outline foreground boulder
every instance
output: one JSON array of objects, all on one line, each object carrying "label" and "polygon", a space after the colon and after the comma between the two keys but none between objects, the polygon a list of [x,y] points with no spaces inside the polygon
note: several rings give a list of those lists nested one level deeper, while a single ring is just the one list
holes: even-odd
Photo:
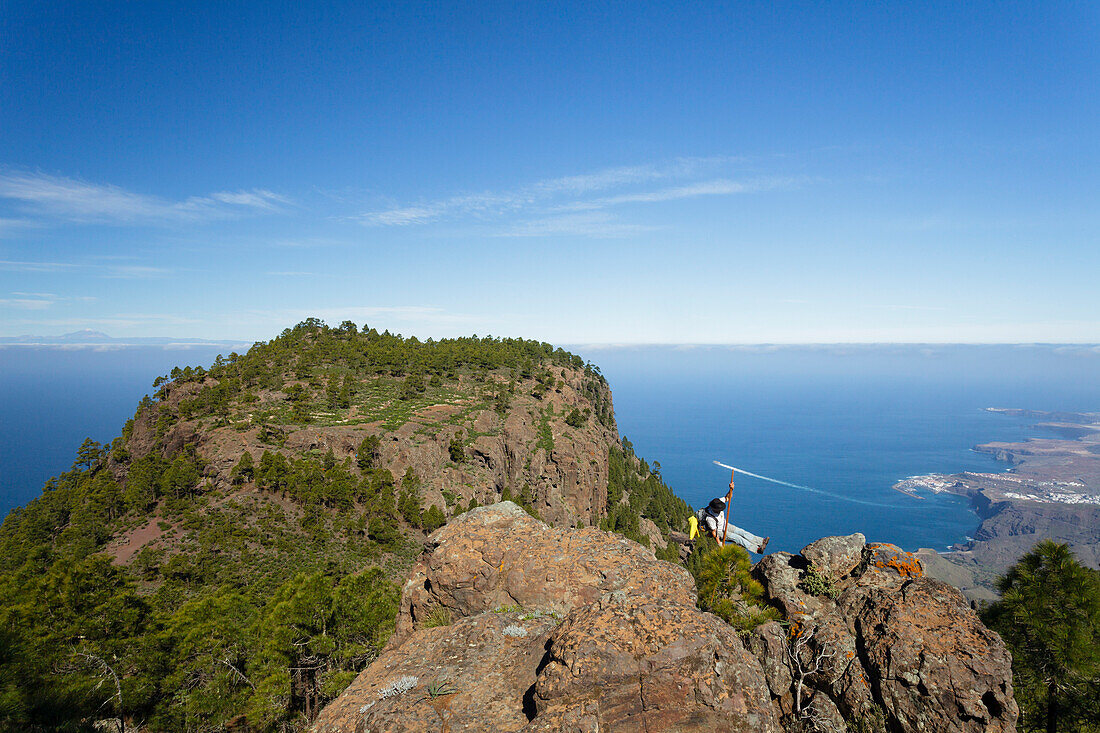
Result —
[{"label": "foreground boulder", "polygon": [[592,528],[573,530],[554,529],[535,519],[510,501],[476,509],[438,530],[429,538],[433,551],[416,566],[404,587],[394,643],[401,643],[423,619],[425,613],[443,611],[459,618],[503,607],[535,608],[562,616],[574,608],[591,603],[607,592],[621,590],[632,595],[660,595],[673,598],[679,603],[694,605],[694,585],[690,575],[681,567],[656,561],[651,551],[627,539]]},{"label": "foreground boulder", "polygon": [[386,650],[316,719],[317,733],[388,731],[699,731],[910,731],[1014,731],[1017,712],[1011,689],[1010,659],[999,637],[984,627],[955,589],[924,577],[919,561],[892,545],[867,545],[862,535],[819,540],[796,555],[778,552],[763,559],[754,570],[770,602],[785,614],[785,621],[767,623],[742,637],[720,618],[697,609],[693,580],[683,568],[658,560],[642,546],[601,530],[554,530],[507,502],[473,510],[436,532],[404,588],[397,630]]},{"label": "foreground boulder", "polygon": [[914,555],[890,544],[866,544],[861,534],[817,540],[797,555],[781,552],[766,557],[753,569],[769,600],[783,611],[789,625],[785,636],[775,623],[756,628],[749,644],[767,669],[776,667],[775,657],[783,657],[784,674],[773,670],[767,679],[774,699],[787,721],[799,720],[827,731],[835,709],[853,728],[868,730],[997,733],[1015,731],[1018,709],[1012,693],[1011,658],[1000,636],[985,627],[957,589],[924,576],[922,564]]}]

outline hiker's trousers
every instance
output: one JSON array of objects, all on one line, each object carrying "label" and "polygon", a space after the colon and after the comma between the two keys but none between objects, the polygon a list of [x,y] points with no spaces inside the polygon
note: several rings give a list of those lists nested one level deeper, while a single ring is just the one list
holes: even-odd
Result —
[{"label": "hiker's trousers", "polygon": [[764,538],[755,535],[734,525],[729,524],[726,536],[726,542],[735,542],[743,547],[747,550],[753,553],[757,553]]}]

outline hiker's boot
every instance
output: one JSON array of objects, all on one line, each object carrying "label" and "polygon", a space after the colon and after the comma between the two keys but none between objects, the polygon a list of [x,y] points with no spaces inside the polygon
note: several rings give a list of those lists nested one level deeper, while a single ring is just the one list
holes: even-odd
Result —
[{"label": "hiker's boot", "polygon": [[763,555],[770,539],[770,537],[765,537],[758,548],[757,553]]}]

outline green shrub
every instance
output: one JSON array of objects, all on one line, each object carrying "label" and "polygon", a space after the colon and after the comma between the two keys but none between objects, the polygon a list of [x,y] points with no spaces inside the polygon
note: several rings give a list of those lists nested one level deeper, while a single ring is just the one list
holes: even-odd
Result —
[{"label": "green shrub", "polygon": [[801,588],[812,595],[819,596],[826,596],[835,600],[840,595],[840,591],[829,576],[815,564],[811,563],[803,575],[799,583]]},{"label": "green shrub", "polygon": [[421,626],[423,628],[431,628],[451,625],[453,621],[451,610],[441,605],[433,605],[426,609]]},{"label": "green shrub", "polygon": [[700,607],[717,615],[742,633],[746,633],[764,622],[779,618],[779,611],[766,605],[763,596],[763,587],[751,575],[752,566],[748,553],[738,545],[715,546],[700,557],[695,574]]},{"label": "green shrub", "polygon": [[463,442],[463,435],[461,431],[452,438],[449,444],[448,449],[450,460],[456,463],[464,463],[466,456],[465,448]]},{"label": "green shrub", "polygon": [[446,518],[442,511],[434,503],[424,513],[422,519],[422,525],[424,530],[430,534],[446,523]]}]

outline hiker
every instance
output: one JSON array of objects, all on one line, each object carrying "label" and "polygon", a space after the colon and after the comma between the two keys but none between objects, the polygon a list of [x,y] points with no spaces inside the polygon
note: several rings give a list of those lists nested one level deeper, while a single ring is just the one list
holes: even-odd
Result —
[{"label": "hiker", "polygon": [[726,511],[734,489],[734,483],[731,476],[728,493],[725,498],[717,497],[711,500],[707,507],[701,510],[696,517],[696,522],[701,523],[704,531],[711,535],[720,545],[724,546],[726,540],[731,540],[739,544],[747,550],[759,554],[763,554],[771,537],[762,537],[757,536],[729,523]]}]

